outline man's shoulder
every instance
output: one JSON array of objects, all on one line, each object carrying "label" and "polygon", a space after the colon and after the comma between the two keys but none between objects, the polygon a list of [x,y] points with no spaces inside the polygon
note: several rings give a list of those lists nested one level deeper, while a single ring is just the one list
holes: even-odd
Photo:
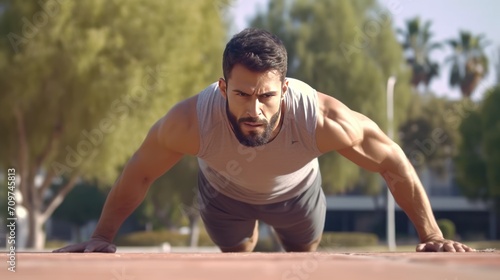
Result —
[{"label": "man's shoulder", "polygon": [[291,99],[293,106],[304,106],[304,103],[314,105],[312,106],[317,106],[317,90],[307,83],[301,80],[293,78],[287,78],[288,84],[288,94]]},{"label": "man's shoulder", "polygon": [[163,123],[166,125],[171,125],[177,127],[189,127],[194,124],[195,124],[197,120],[196,115],[196,107],[198,98],[198,94],[194,96],[190,97],[181,101],[177,103],[167,112],[163,118]]},{"label": "man's shoulder", "polygon": [[160,121],[160,137],[171,147],[176,147],[172,150],[181,151],[187,154],[192,154],[196,152],[197,146],[196,138],[198,140],[198,121],[196,115],[196,107],[198,95],[195,95],[180,102],[173,106],[163,117]]},{"label": "man's shoulder", "polygon": [[215,82],[210,84],[200,91],[195,95],[185,99],[181,101],[174,105],[167,115],[169,114],[173,115],[175,119],[186,118],[181,121],[188,121],[188,122],[197,120],[197,110],[200,103],[206,102],[206,99],[215,96],[219,96],[215,94],[219,91],[218,83]]},{"label": "man's shoulder", "polygon": [[306,93],[308,93],[315,90],[312,86],[305,82],[301,80],[295,78],[287,77],[286,79],[288,82],[288,87],[291,89],[295,91]]},{"label": "man's shoulder", "polygon": [[218,82],[214,82],[208,85],[200,91],[197,95],[203,96],[206,95],[210,95],[214,93],[214,92],[218,92],[220,90],[219,87]]}]

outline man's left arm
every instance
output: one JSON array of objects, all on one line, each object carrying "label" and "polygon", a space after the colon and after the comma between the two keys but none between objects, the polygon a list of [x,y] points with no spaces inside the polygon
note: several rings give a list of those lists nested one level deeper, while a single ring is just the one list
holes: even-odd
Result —
[{"label": "man's left arm", "polygon": [[408,216],[416,228],[421,242],[416,248],[417,252],[434,251],[463,252],[475,250],[461,243],[444,239],[435,219],[428,197],[415,170],[400,147],[394,142],[371,120],[365,116],[351,110],[337,100],[330,97],[319,94],[321,113],[316,136],[319,149],[325,152],[334,150],[361,167],[373,172],[377,172],[382,175],[395,199],[398,204]]}]

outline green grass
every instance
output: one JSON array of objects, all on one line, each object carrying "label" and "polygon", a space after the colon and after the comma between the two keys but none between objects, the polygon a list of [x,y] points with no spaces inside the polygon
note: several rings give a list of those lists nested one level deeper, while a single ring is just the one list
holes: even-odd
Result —
[{"label": "green grass", "polygon": [[48,240],[47,242],[46,240],[45,247],[47,249],[57,249],[65,246],[70,244],[69,242],[60,240]]}]

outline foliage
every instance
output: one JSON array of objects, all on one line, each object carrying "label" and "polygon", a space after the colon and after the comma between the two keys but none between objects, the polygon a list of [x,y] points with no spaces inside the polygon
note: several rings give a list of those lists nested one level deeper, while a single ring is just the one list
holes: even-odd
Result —
[{"label": "foliage", "polygon": [[[395,93],[395,128],[404,120],[410,95],[409,80],[410,73],[402,67],[404,60],[401,48],[391,27],[391,12],[377,5],[375,1],[341,1],[323,0],[319,1],[296,0],[292,1],[278,0],[270,2],[266,13],[258,14],[252,21],[251,26],[264,28],[278,35],[283,41],[288,50],[289,62],[288,76],[303,80],[321,92],[331,95],[338,99],[354,110],[366,115],[378,123],[381,128],[386,129],[386,88],[388,78],[394,74],[397,78]],[[361,177],[368,193],[379,193],[381,185],[379,175],[372,173],[362,173],[359,167],[337,154],[330,154],[320,157],[325,192],[331,193],[345,192],[359,183]]]},{"label": "foliage", "polygon": [[95,184],[91,182],[82,182],[75,185],[75,187],[68,194],[61,204],[54,212],[52,217],[56,219],[63,220],[80,227],[93,220],[97,220],[99,217],[106,198],[106,193]]},{"label": "foliage", "polygon": [[[177,101],[195,94],[219,76],[222,51],[226,37],[226,27],[223,19],[217,11],[216,1],[131,0],[101,1],[17,1],[1,0],[0,27],[0,89],[0,128],[4,134],[0,148],[0,166],[15,166],[21,178],[20,188],[30,215],[33,230],[30,239],[40,249],[42,245],[34,237],[40,236],[42,226],[73,186],[78,178],[95,179],[102,185],[112,184],[124,163],[140,144],[151,125]],[[44,201],[53,179],[60,176],[64,177],[66,184],[48,201]],[[37,176],[42,176],[42,185],[37,189],[34,182]]]},{"label": "foliage", "polygon": [[47,240],[45,246],[46,249],[58,249],[66,246],[71,244],[67,241],[61,240]]},{"label": "foliage", "polygon": [[415,168],[418,170],[428,167],[439,174],[444,175],[446,170],[447,161],[452,157],[457,154],[458,150],[459,135],[458,128],[463,118],[468,114],[467,112],[473,105],[466,101],[461,100],[457,101],[450,100],[432,95],[424,95],[414,94],[408,116],[408,120],[400,126],[399,130],[401,141],[401,145],[403,149]]},{"label": "foliage", "polygon": [[484,99],[477,109],[472,109],[468,111],[468,115],[463,121],[460,126],[461,139],[459,153],[455,159],[457,171],[457,180],[464,195],[472,199],[490,200],[496,204],[499,211],[500,199],[500,165],[500,149],[498,145],[500,142],[500,116],[498,113],[498,107],[500,103],[500,86],[496,86],[487,92]]},{"label": "foliage", "polygon": [[174,166],[166,173],[157,179],[152,185],[142,205],[138,212],[138,214],[143,223],[148,222],[152,223],[154,229],[167,228],[174,228],[180,226],[185,226],[186,215],[190,214],[198,209],[192,209],[196,200],[197,176],[198,169],[196,158],[186,156]]},{"label": "foliage", "polygon": [[406,21],[406,30],[398,29],[398,33],[403,36],[402,46],[405,51],[409,51],[410,53],[407,57],[407,62],[412,68],[412,76],[411,83],[416,89],[421,82],[427,87],[428,87],[432,79],[439,76],[439,64],[430,60],[430,55],[433,50],[441,48],[441,44],[436,42],[431,42],[433,34],[430,30],[431,22],[426,20],[425,24],[421,22],[420,17],[416,17]]},{"label": "foliage", "polygon": [[455,239],[456,230],[455,225],[451,220],[447,219],[440,219],[436,221],[440,229],[443,234],[443,236],[445,239],[449,239],[451,240]]},{"label": "foliage", "polygon": [[344,247],[350,247],[371,246],[378,245],[379,241],[377,235],[372,233],[356,232],[324,232],[319,247],[323,248]]},{"label": "foliage", "polygon": [[484,51],[486,44],[484,35],[474,35],[467,31],[460,31],[458,39],[452,39],[448,40],[449,45],[451,46],[454,53],[447,60],[452,63],[452,65],[449,82],[452,87],[459,87],[464,98],[470,98],[472,94],[483,78],[485,78],[489,71],[489,65],[488,58]]}]

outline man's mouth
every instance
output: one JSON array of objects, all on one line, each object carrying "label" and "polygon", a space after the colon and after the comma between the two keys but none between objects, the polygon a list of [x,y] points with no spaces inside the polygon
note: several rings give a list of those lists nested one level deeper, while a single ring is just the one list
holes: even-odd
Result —
[{"label": "man's mouth", "polygon": [[251,127],[258,127],[263,125],[263,123],[249,122],[243,122],[243,124]]}]

